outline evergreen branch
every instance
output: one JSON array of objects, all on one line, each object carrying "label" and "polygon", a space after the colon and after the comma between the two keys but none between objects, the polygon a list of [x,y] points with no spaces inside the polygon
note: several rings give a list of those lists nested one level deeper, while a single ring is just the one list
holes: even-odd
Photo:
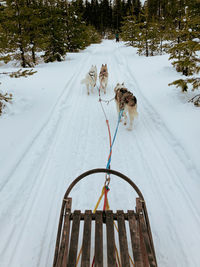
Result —
[{"label": "evergreen branch", "polygon": [[187,91],[188,87],[188,84],[191,84],[192,86],[192,91],[193,91],[199,88],[200,86],[200,78],[196,77],[198,78],[189,78],[184,80],[182,79],[176,80],[173,82],[168,84],[169,86],[174,85],[176,86],[176,88],[180,87],[182,88],[182,92],[183,92]]},{"label": "evergreen branch", "polygon": [[9,94],[7,93],[3,95],[4,94],[0,93],[0,116],[2,113],[3,109],[6,105],[5,106],[5,102],[7,102],[11,103],[12,98],[12,94]]},{"label": "evergreen branch", "polygon": [[177,80],[176,80],[173,82],[168,84],[168,86],[176,85],[175,86],[177,87],[175,88],[181,87],[182,88],[182,92],[186,92],[188,88],[187,82],[185,80],[181,79]]},{"label": "evergreen branch", "polygon": [[3,95],[4,94],[0,93],[0,101],[5,100],[3,101],[10,102],[12,99],[12,94],[7,94],[7,93]]},{"label": "evergreen branch", "polygon": [[195,103],[194,104],[195,106],[200,107],[200,94],[199,94],[195,96],[188,101],[189,102]]},{"label": "evergreen branch", "polygon": [[22,69],[17,70],[19,71],[13,72],[1,72],[0,75],[8,75],[12,78],[27,77],[36,73],[38,71],[33,71],[33,69],[29,70],[23,70],[22,72]]}]

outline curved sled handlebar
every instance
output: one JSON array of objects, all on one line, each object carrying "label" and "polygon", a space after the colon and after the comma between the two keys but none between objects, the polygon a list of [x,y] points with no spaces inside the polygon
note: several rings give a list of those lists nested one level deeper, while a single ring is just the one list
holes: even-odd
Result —
[{"label": "curved sled handlebar", "polygon": [[94,169],[87,171],[83,173],[79,176],[71,183],[66,192],[64,196],[64,199],[67,199],[68,196],[74,186],[81,180],[87,176],[92,175],[90,174],[101,173],[105,173],[112,174],[119,177],[124,180],[131,185],[141,199],[144,200],[143,196],[140,190],[139,189],[132,180],[131,180],[126,176],[119,172],[114,170],[101,168],[97,168],[95,169]]}]

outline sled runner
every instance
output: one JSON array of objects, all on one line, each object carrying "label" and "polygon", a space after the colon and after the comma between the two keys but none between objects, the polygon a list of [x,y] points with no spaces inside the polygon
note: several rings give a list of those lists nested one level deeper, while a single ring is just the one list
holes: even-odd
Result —
[{"label": "sled runner", "polygon": [[[92,262],[92,266],[103,267],[103,258],[107,256],[107,262],[106,266],[110,267],[114,267],[118,266],[125,267],[133,266],[138,267],[157,267],[156,257],[153,242],[147,211],[144,199],[139,189],[129,178],[117,171],[105,169],[93,169],[82,174],[73,181],[65,193],[61,210],[54,257],[53,267],[75,267],[77,263],[78,247],[78,240],[81,240],[82,246],[82,255],[80,263],[80,266],[85,267],[90,267]],[[136,192],[138,196],[136,199],[136,206],[135,210],[129,210],[125,212],[119,209],[116,213],[111,210],[103,211],[98,210],[94,213],[88,209],[83,213],[79,210],[71,211],[72,200],[69,196],[69,193],[76,184],[85,177],[96,173],[108,173],[114,175],[112,178],[117,176],[124,180],[131,185]],[[120,257],[119,261],[117,263],[116,243],[114,229],[114,223],[117,222]],[[84,224],[83,234],[79,237],[79,231],[81,222]],[[106,231],[106,245],[104,244],[103,231],[103,225],[105,225]],[[94,240],[91,240],[93,235],[91,234],[92,224],[95,224],[94,236]],[[91,244],[94,244],[94,252],[91,256]],[[130,235],[130,240],[128,240],[127,230],[129,227]],[[133,255],[133,260],[130,259],[130,255]],[[132,245],[128,246],[128,241]],[[104,251],[106,246],[107,252]]]}]

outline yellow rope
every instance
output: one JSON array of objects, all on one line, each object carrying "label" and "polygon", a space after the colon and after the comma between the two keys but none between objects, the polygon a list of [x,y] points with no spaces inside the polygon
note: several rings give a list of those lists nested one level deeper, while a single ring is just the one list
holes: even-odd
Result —
[{"label": "yellow rope", "polygon": [[[135,265],[130,255],[129,254],[129,258],[133,266],[135,266]],[[119,234],[118,226],[117,228],[117,226],[114,220],[113,224],[114,223],[115,228]]]},{"label": "yellow rope", "polygon": [[80,257],[82,253],[82,245],[81,247],[76,261],[76,267],[77,267],[80,259]]},{"label": "yellow rope", "polygon": [[93,211],[93,213],[95,213],[98,207],[103,196],[105,192],[105,186],[103,186],[101,194],[99,198]]},{"label": "yellow rope", "polygon": [[116,245],[115,246],[116,258],[117,258],[118,266],[121,267],[120,258],[119,260],[119,255]]},{"label": "yellow rope", "polygon": [[135,267],[135,265],[130,255],[129,254],[129,258],[133,266],[134,267]]}]

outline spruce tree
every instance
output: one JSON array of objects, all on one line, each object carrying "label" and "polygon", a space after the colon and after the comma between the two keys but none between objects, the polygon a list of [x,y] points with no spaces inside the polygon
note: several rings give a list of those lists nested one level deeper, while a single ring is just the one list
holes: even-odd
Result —
[{"label": "spruce tree", "polygon": [[113,5],[113,12],[112,16],[113,20],[113,28],[118,31],[119,31],[120,27],[121,27],[122,15],[122,4],[121,0],[114,0]]},{"label": "spruce tree", "polygon": [[6,7],[4,8],[2,16],[3,16],[3,21],[1,21],[1,25],[3,33],[6,37],[8,41],[7,46],[8,49],[16,59],[20,58],[22,67],[31,67],[31,61],[29,58],[28,52],[30,51],[30,46],[29,48],[30,41],[30,37],[28,32],[29,18],[29,10],[26,5],[25,1],[21,0],[17,0],[11,1],[12,0],[7,0],[6,3]]},{"label": "spruce tree", "polygon": [[198,36],[199,38],[199,31],[200,19],[197,15],[200,11],[200,4],[194,3],[194,1],[190,1],[185,9],[185,13],[181,18],[180,23],[181,27],[179,27],[177,32],[178,38],[178,43],[173,46],[170,50],[170,59],[172,59],[172,65],[176,67],[176,70],[186,76],[194,76],[186,79],[180,79],[173,82],[168,85],[176,85],[176,87],[181,87],[183,92],[188,90],[188,84],[191,84],[193,90],[198,89],[200,85],[200,78],[194,75],[200,73],[200,61],[199,56],[200,46]]},{"label": "spruce tree", "polygon": [[139,46],[140,34],[139,36],[140,30],[140,28],[137,22],[136,17],[132,15],[133,16],[127,16],[122,23],[121,32],[122,38],[123,40],[128,42],[128,45],[135,47],[137,47]]},{"label": "spruce tree", "polygon": [[46,45],[45,44],[45,49],[44,60],[46,63],[56,61],[54,60],[60,61],[64,59],[64,56],[66,52],[64,39],[64,35],[63,35],[65,31],[64,29],[63,18],[63,11],[61,7],[62,2],[60,3],[53,0],[46,2],[46,6],[44,8],[45,24],[43,28],[43,33]]}]

